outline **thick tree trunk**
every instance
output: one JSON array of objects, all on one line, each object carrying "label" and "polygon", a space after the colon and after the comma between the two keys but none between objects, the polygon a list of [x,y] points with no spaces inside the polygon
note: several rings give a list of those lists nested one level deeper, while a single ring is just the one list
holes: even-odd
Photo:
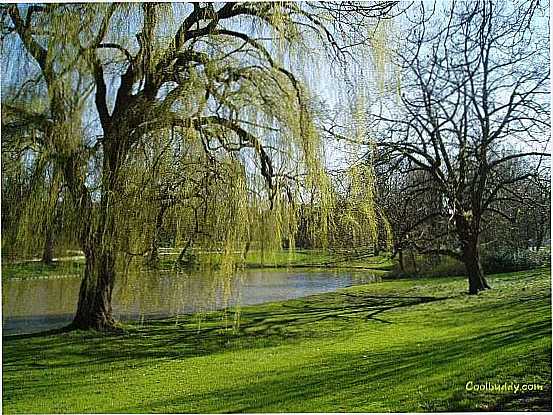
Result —
[{"label": "thick tree trunk", "polygon": [[469,285],[469,294],[474,295],[483,290],[491,288],[486,281],[480,259],[478,248],[478,241],[473,239],[463,244],[462,249],[463,250],[462,259],[466,269]]},{"label": "thick tree trunk", "polygon": [[121,147],[124,143],[122,139],[113,138],[109,140],[104,138],[109,145],[105,147],[102,176],[102,195],[96,211],[92,210],[92,200],[87,192],[86,206],[80,206],[83,213],[82,224],[81,246],[86,259],[84,276],[80,288],[77,310],[71,328],[78,329],[92,329],[104,331],[110,331],[116,329],[112,311],[112,296],[116,275],[116,263],[118,246],[117,239],[117,228],[116,223],[118,216],[116,210],[115,195],[119,194],[118,179],[119,164],[125,154]]},{"label": "thick tree trunk", "polygon": [[486,281],[480,259],[479,248],[479,216],[474,216],[469,220],[464,214],[458,214],[455,219],[456,228],[461,244],[461,259],[465,266],[469,284],[469,294],[474,295],[481,291],[491,288]]},{"label": "thick tree trunk", "polygon": [[[109,196],[103,196],[98,219],[94,231],[88,239],[83,240],[82,248],[85,255],[85,268],[84,275],[80,288],[77,311],[72,324],[72,328],[79,329],[92,329],[107,331],[115,329],[115,322],[112,312],[112,296],[116,274],[116,248],[115,215],[110,207]],[[93,220],[91,215],[87,220]]]},{"label": "thick tree trunk", "polygon": [[[112,312],[112,295],[116,273],[116,240],[115,213],[111,207],[110,192],[106,192],[101,199],[99,209],[97,221],[89,238],[84,239],[82,248],[86,259],[84,276],[80,288],[77,310],[72,326],[77,329],[93,329],[105,331],[115,329],[115,322]],[[92,221],[92,215],[87,219]]]},{"label": "thick tree trunk", "polygon": [[85,274],[80,289],[77,311],[72,324],[72,328],[79,329],[94,329],[103,331],[115,329],[115,322],[112,312],[112,307],[111,303],[115,277],[115,256],[109,252],[96,252],[90,249],[86,254]]},{"label": "thick tree trunk", "polygon": [[488,284],[485,278],[478,254],[474,255],[470,254],[464,257],[464,262],[467,273],[469,284],[469,294],[474,295],[483,290],[491,288]]}]

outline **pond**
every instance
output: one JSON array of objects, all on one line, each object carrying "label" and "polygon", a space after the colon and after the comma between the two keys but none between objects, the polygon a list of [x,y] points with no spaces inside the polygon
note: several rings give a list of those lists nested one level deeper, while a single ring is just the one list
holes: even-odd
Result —
[{"label": "pond", "polygon": [[[379,271],[311,270],[291,270],[257,269],[242,271],[231,277],[224,277],[219,274],[195,271],[186,273],[171,271],[144,272],[124,277],[115,286],[113,308],[116,318],[121,321],[138,320],[175,316],[196,312],[206,312],[238,305],[248,305],[297,298],[319,293],[330,292],[348,286],[380,281]],[[30,333],[62,327],[70,323],[75,312],[80,280],[79,276],[59,278],[44,278],[2,281],[2,292],[3,330],[4,334]]]}]

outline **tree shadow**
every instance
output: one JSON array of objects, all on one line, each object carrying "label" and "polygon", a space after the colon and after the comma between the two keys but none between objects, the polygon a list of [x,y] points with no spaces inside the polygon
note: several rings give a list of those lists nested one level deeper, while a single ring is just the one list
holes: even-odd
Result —
[{"label": "tree shadow", "polygon": [[66,328],[39,333],[5,336],[3,369],[8,372],[31,365],[36,368],[68,367],[121,360],[136,359],[146,365],[149,359],[176,359],[201,356],[228,350],[239,343],[241,348],[251,348],[268,347],[308,337],[325,336],[320,330],[309,332],[309,324],[331,320],[346,325],[350,319],[362,319],[379,323],[392,324],[391,320],[382,318],[381,314],[391,310],[444,300],[449,297],[409,296],[377,296],[366,294],[333,293],[329,299],[329,293],[322,297],[317,295],[283,303],[273,303],[240,310],[238,319],[232,314],[239,310],[231,309],[199,315],[186,315],[170,319],[147,320],[141,325],[132,325],[121,333],[103,333],[91,331],[70,331]]},{"label": "tree shadow", "polygon": [[[540,319],[522,324],[514,321],[484,332],[472,332],[464,338],[457,336],[431,341],[406,342],[386,350],[371,347],[370,342],[364,351],[326,354],[320,361],[310,361],[308,368],[301,361],[273,374],[268,373],[254,382],[239,382],[232,387],[214,387],[207,393],[196,392],[192,397],[175,391],[172,400],[161,399],[119,408],[108,408],[110,412],[258,412],[270,410],[274,412],[319,411],[336,412],[405,410],[401,402],[391,403],[385,392],[400,386],[418,407],[409,409],[426,412],[480,410],[474,403],[482,398],[465,391],[466,381],[486,381],[482,374],[493,376],[500,367],[508,368],[503,372],[517,380],[523,377],[516,353],[507,353],[504,361],[494,357],[503,350],[522,347],[551,335],[550,313],[540,311]],[[150,366],[152,361],[177,360],[235,350],[265,348],[329,336],[329,331],[338,331],[349,326],[354,318],[361,324],[388,325],[396,323],[394,310],[443,300],[447,297],[413,296],[378,296],[367,293],[340,292],[279,303],[265,304],[241,310],[239,324],[233,324],[233,315],[223,312],[206,313],[198,321],[198,315],[182,316],[178,319],[150,320],[141,326],[130,326],[125,334],[86,332],[45,333],[28,336],[11,336],[4,339],[4,376],[20,371],[67,368],[81,372],[86,365],[87,377],[106,370],[104,363],[119,363],[119,368]],[[551,406],[551,398],[546,392],[529,396],[505,395],[491,399],[489,408],[524,410],[527,406],[544,410]],[[53,385],[43,383],[44,387],[52,387],[60,394],[70,393],[87,379],[68,378]],[[37,384],[25,383],[16,387],[25,393],[34,394]],[[533,297],[520,299],[529,310],[535,306]],[[421,385],[434,392],[433,398],[426,398],[423,391],[416,390]],[[546,378],[551,379],[551,366],[540,368]],[[536,363],[543,365],[544,357],[536,355]],[[4,389],[7,394],[13,385],[5,384]],[[467,369],[467,362],[472,362],[472,372]]]},{"label": "tree shadow", "polygon": [[[500,350],[520,345],[530,340],[552,335],[550,321],[544,320],[520,327],[514,326],[463,339],[449,339],[438,343],[430,341],[424,342],[416,346],[407,345],[383,352],[372,352],[369,345],[364,353],[338,353],[317,364],[310,363],[310,367],[305,367],[300,363],[292,369],[265,377],[253,383],[230,387],[216,388],[205,394],[195,394],[193,407],[189,395],[151,402],[145,407],[141,405],[117,408],[114,412],[157,411],[169,412],[196,411],[198,407],[207,412],[241,413],[314,411],[337,412],[371,412],[406,411],[401,402],[394,402],[385,392],[402,385],[405,397],[410,396],[418,401],[418,407],[408,410],[430,412],[489,410],[508,408],[512,410],[523,410],[528,407],[543,411],[551,407],[550,389],[547,385],[545,391],[524,396],[508,394],[489,397],[465,391],[467,381],[485,381],[494,379],[482,379],[482,368],[468,370],[464,364],[452,364],[462,356],[465,360],[475,355],[475,362],[480,362],[479,358],[486,357],[484,371],[492,374],[498,364],[509,368],[509,375],[521,379],[524,373],[516,373],[517,356],[513,355],[509,361],[495,362],[492,357]],[[424,393],[431,389],[439,398],[426,398]],[[487,408],[475,406],[480,402],[490,402]],[[551,366],[543,369],[551,379]],[[425,390],[417,390],[424,383]]]}]

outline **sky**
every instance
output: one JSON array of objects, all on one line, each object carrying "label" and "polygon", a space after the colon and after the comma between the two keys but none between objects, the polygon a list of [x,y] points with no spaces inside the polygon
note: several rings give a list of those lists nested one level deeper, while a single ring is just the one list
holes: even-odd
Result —
[{"label": "sky", "polygon": [[[351,122],[355,106],[365,108],[370,111],[383,95],[398,93],[401,83],[397,71],[387,57],[391,54],[391,46],[401,44],[404,27],[408,22],[404,14],[377,28],[377,40],[368,48],[358,48],[358,60],[343,67],[329,60],[322,49],[314,45],[308,54],[299,55],[292,52],[283,54],[283,62],[300,74],[316,100],[324,104],[324,116],[330,118],[337,116],[338,123]],[[16,52],[21,51],[21,43],[11,35],[3,42],[1,58],[2,94],[11,86],[30,76],[36,76],[36,66]],[[327,142],[325,156],[328,167],[332,169],[343,168],[364,153],[366,149],[335,142]],[[87,134],[93,138],[102,134],[91,95],[83,123],[87,126]],[[120,77],[107,74],[106,78],[111,98],[115,95]],[[175,21],[189,12],[190,6],[180,5],[173,7]],[[126,21],[129,31],[135,33],[140,21]],[[448,8],[447,2],[438,2],[438,7]],[[548,16],[543,16],[543,25],[548,24]],[[430,8],[432,1],[424,3]],[[382,86],[387,85],[388,89]]]}]

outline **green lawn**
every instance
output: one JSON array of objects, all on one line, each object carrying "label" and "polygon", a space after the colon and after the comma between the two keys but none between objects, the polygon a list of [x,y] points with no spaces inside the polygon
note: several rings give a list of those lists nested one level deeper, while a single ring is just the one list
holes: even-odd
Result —
[{"label": "green lawn", "polygon": [[[289,301],[241,308],[238,327],[232,312],[182,317],[178,320],[153,321],[142,326],[126,325],[126,334],[75,333],[4,338],[3,353],[3,408],[6,413],[100,412],[344,412],[498,410],[547,409],[551,407],[551,297],[549,269],[490,276],[494,289],[475,296],[466,296],[466,281],[461,278],[403,279],[345,289],[338,292]],[[546,389],[541,392],[468,392],[464,386],[470,382],[540,384]]]}]

